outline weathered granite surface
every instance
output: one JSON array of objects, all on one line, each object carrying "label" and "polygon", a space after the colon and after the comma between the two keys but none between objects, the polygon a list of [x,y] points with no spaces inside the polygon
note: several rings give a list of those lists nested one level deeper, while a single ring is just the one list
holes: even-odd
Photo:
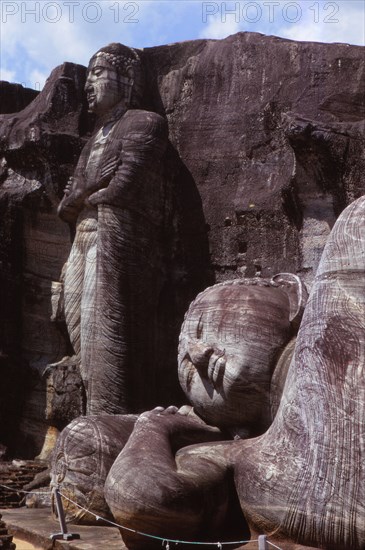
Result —
[{"label": "weathered granite surface", "polygon": [[[66,519],[76,523],[99,524],[85,509],[103,518],[113,517],[120,523],[157,536],[199,540],[242,539],[249,537],[247,527],[228,477],[226,487],[222,492],[219,488],[212,499],[208,498],[205,489],[209,492],[209,468],[215,466],[207,464],[207,472],[198,477],[193,484],[196,490],[193,500],[189,491],[168,469],[175,469],[174,453],[188,445],[224,440],[228,446],[234,439],[254,437],[266,431],[275,417],[294,349],[295,337],[307,298],[304,287],[298,277],[288,274],[279,274],[271,280],[257,278],[228,281],[210,287],[198,295],[189,308],[182,327],[179,346],[179,379],[186,397],[194,407],[186,406],[178,410],[172,405],[164,411],[162,407],[141,415],[94,415],[76,419],[63,430],[56,444],[52,462],[52,484],[57,485],[64,498]],[[137,548],[154,547],[153,542],[142,538]],[[129,548],[135,548],[132,537],[124,533]],[[78,509],[71,502],[78,502],[85,510]],[[151,422],[145,425],[147,415],[152,413]],[[210,500],[211,506],[207,512],[204,502]],[[158,425],[169,428],[160,434]],[[207,530],[208,517],[212,526]],[[208,446],[208,454],[214,454]]]},{"label": "weathered granite surface", "polygon": [[23,109],[32,101],[36,98],[39,93],[38,91],[29,88],[25,88],[20,84],[13,84],[6,81],[0,81],[0,96],[1,114],[14,113],[19,111]]},{"label": "weathered granite surface", "polygon": [[206,221],[209,227],[211,259],[218,280],[240,274],[269,276],[281,271],[297,272],[305,275],[307,281],[312,282],[325,241],[336,218],[345,205],[364,192],[364,76],[363,48],[344,44],[299,43],[252,33],[239,33],[221,41],[196,41],[148,49],[146,53],[150,80],[155,80],[152,99],[168,117],[171,140],[191,172],[201,194]]},{"label": "weathered granite surface", "polygon": [[[283,270],[301,274],[310,287],[325,242],[336,218],[345,206],[364,193],[364,60],[362,48],[343,44],[300,43],[251,33],[240,33],[221,41],[201,40],[146,49],[143,53],[150,96],[145,107],[167,117],[170,135],[169,171],[174,174],[175,214],[170,246],[177,253],[170,266],[171,279],[166,288],[162,316],[169,319],[169,337],[161,330],[160,339],[165,359],[158,376],[163,388],[155,402],[171,402],[178,385],[175,374],[163,385],[169,371],[175,373],[176,344],[184,309],[189,301],[208,281],[205,240],[209,240],[211,276],[210,282],[255,275],[268,276]],[[51,309],[51,303],[57,306],[57,283],[71,243],[68,227],[56,218],[56,209],[68,178],[72,173],[92,125],[86,111],[83,92],[85,68],[67,62],[53,72],[44,90],[21,113],[1,116],[0,125],[1,179],[0,189],[1,329],[1,366],[4,378],[14,377],[19,383],[15,402],[2,387],[0,411],[4,442],[24,454],[33,456],[41,449],[47,427],[45,419],[45,380],[40,376],[47,364],[58,360],[70,351],[64,323]],[[27,395],[22,407],[21,387]],[[21,434],[15,443],[13,433]],[[201,203],[206,226],[202,223]]]},{"label": "weathered granite surface", "polygon": [[[212,541],[242,538],[253,532],[274,534],[277,538],[328,550],[363,550],[365,541],[364,500],[364,469],[365,441],[363,436],[365,329],[365,254],[365,195],[347,206],[338,218],[326,243],[294,345],[280,353],[296,326],[289,326],[304,309],[298,278],[281,274],[270,283],[262,279],[227,281],[207,289],[197,297],[189,309],[182,328],[179,351],[179,379],[193,408],[159,407],[133,418],[126,416],[87,417],[76,420],[63,431],[57,443],[51,478],[69,498],[87,502],[95,514],[106,513],[100,489],[105,472],[102,468],[113,461],[119,441],[120,452],[114,461],[105,480],[104,498],[116,522],[135,531],[122,532],[127,548],[135,550],[158,547],[156,540],[146,540],[145,533],[164,538],[194,541]],[[285,385],[280,388],[275,379],[277,370],[284,370]],[[271,392],[277,392],[278,411],[270,409]],[[83,438],[85,432],[95,432],[96,436]],[[82,472],[78,471],[78,460],[85,464]],[[96,477],[87,475],[89,470],[95,471],[98,464]]]},{"label": "weathered granite surface", "polygon": [[[153,405],[160,383],[155,384],[157,367],[164,364],[164,353],[159,341],[159,333],[165,333],[164,323],[160,318],[160,309],[165,305],[161,295],[170,275],[171,250],[168,245],[170,237],[172,183],[167,172],[165,152],[168,148],[168,131],[165,119],[154,112],[142,109],[141,100],[144,95],[143,68],[139,52],[121,44],[113,43],[96,52],[89,62],[85,87],[90,112],[96,114],[96,128],[83,150],[74,173],[67,186],[58,209],[59,217],[76,230],[71,252],[63,270],[62,287],[65,321],[77,364],[85,389],[87,414],[113,414],[134,412]],[[140,384],[145,377],[149,384]]]},{"label": "weathered granite surface", "polygon": [[85,67],[66,63],[53,71],[43,91],[20,113],[1,116],[0,147],[2,151],[2,166],[0,192],[0,208],[2,212],[0,256],[2,264],[0,275],[1,300],[0,325],[2,361],[5,378],[13,377],[12,393],[17,387],[10,404],[4,386],[2,386],[1,407],[3,438],[7,444],[14,445],[23,456],[32,456],[41,450],[46,432],[45,415],[46,400],[45,381],[41,376],[46,366],[66,354],[69,347],[65,329],[52,310],[52,296],[58,289],[51,283],[58,280],[70,246],[69,229],[57,218],[56,209],[59,201],[58,197],[72,171],[84,143],[83,135],[88,131],[88,124],[82,90],[85,79]]}]

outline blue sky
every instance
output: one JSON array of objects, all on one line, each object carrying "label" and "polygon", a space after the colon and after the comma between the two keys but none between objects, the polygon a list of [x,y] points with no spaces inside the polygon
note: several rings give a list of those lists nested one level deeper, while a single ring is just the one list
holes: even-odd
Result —
[{"label": "blue sky", "polygon": [[194,0],[46,0],[36,1],[2,0],[0,6],[1,13],[0,42],[0,79],[21,83],[29,87],[40,89],[53,68],[67,60],[86,65],[92,54],[100,47],[114,41],[140,48],[199,38],[222,38],[240,31],[251,31],[298,40],[328,42],[342,42],[360,45],[365,45],[365,0],[296,0],[217,1]]}]

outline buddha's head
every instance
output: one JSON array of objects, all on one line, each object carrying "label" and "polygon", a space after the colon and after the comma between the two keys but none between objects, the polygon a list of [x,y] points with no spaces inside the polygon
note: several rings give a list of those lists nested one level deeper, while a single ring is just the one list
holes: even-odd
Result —
[{"label": "buddha's head", "polygon": [[180,336],[178,366],[180,383],[186,395],[196,411],[207,423],[224,428],[238,427],[252,436],[264,432],[272,421],[270,402],[271,379],[280,355],[295,333],[294,321],[301,313],[301,301],[298,296],[299,289],[303,288],[298,278],[290,275],[286,277],[277,276],[271,282],[260,279],[244,279],[218,284],[207,289],[199,295],[191,305],[186,315]]},{"label": "buddha's head", "polygon": [[91,59],[88,68],[85,89],[89,106],[89,111],[95,113],[99,116],[111,110],[118,104],[123,103],[126,109],[138,107],[140,103],[143,87],[141,61],[137,51],[118,43],[113,43],[97,51]]}]

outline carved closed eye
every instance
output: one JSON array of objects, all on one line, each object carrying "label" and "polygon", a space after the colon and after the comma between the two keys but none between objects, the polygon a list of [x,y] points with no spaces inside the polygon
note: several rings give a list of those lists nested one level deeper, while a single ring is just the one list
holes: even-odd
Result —
[{"label": "carved closed eye", "polygon": [[105,68],[103,67],[96,67],[91,71],[93,75],[98,76],[103,72]]}]

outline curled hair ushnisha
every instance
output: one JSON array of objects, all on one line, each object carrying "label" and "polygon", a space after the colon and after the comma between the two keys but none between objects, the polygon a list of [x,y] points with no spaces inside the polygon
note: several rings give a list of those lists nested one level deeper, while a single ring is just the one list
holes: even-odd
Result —
[{"label": "curled hair ushnisha", "polygon": [[121,71],[125,70],[129,67],[138,65],[140,63],[140,59],[136,51],[131,49],[131,54],[135,54],[132,56],[118,55],[111,53],[103,51],[99,51],[96,55],[104,58],[110,65],[114,67],[118,70]]}]

